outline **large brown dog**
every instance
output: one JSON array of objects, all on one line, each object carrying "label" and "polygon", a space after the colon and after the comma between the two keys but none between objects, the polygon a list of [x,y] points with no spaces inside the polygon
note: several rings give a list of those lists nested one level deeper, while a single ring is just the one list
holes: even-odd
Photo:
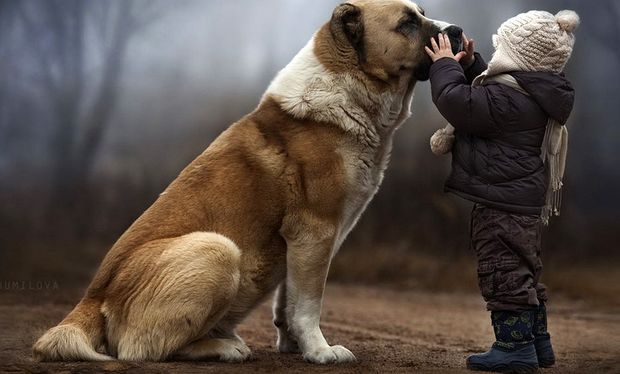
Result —
[{"label": "large brown dog", "polygon": [[316,363],[355,361],[355,356],[342,345],[329,346],[319,327],[323,293],[331,260],[377,190],[389,158],[394,131],[410,116],[410,107],[415,81],[427,79],[430,62],[423,48],[441,30],[460,40],[460,28],[428,19],[420,7],[406,0],[359,0],[337,6],[332,17],[269,86],[258,108],[225,131],[171,183],[154,204],[125,232],[108,253],[82,300],[59,325],[46,332],[33,346],[36,360],[161,360],[172,359],[242,361],[250,357],[250,350],[235,332],[236,325],[277,287],[273,318],[278,331],[278,347],[281,352],[301,352],[306,360]]}]

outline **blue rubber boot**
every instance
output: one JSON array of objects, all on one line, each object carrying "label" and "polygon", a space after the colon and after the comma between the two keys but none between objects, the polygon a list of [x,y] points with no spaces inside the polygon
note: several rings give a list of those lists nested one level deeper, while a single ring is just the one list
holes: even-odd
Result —
[{"label": "blue rubber boot", "polygon": [[547,314],[545,305],[541,302],[536,312],[536,317],[533,326],[534,344],[538,360],[539,366],[545,368],[553,366],[555,363],[555,355],[551,343],[550,335],[547,330]]},{"label": "blue rubber boot", "polygon": [[532,333],[533,321],[535,316],[533,311],[516,312],[506,311],[493,311],[491,315],[496,341],[492,346],[490,350],[484,353],[469,356],[466,361],[467,368],[471,370],[526,374],[536,372],[539,367]]}]

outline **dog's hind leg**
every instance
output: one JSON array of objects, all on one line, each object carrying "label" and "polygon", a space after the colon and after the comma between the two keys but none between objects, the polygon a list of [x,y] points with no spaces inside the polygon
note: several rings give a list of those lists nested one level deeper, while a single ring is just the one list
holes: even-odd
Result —
[{"label": "dog's hind leg", "polygon": [[[132,277],[117,276],[111,291],[125,292],[125,305],[106,306],[104,313],[108,322],[108,342],[121,360],[140,361],[159,361],[167,359],[181,348],[207,334],[218,322],[227,311],[237,294],[240,274],[240,252],[236,245],[224,236],[214,233],[196,232],[184,236],[147,243],[131,260],[132,264],[124,269],[140,273]],[[132,285],[122,284],[128,278],[136,279]]]},{"label": "dog's hind leg", "polygon": [[287,298],[286,293],[286,281],[283,281],[278,287],[274,296],[273,307],[273,322],[277,329],[277,347],[280,353],[301,353],[297,341],[290,330],[286,313]]},{"label": "dog's hind leg", "polygon": [[193,342],[177,351],[171,358],[181,360],[217,360],[227,362],[242,362],[248,359],[251,355],[251,350],[242,339],[235,335],[229,338],[220,338],[206,337]]}]

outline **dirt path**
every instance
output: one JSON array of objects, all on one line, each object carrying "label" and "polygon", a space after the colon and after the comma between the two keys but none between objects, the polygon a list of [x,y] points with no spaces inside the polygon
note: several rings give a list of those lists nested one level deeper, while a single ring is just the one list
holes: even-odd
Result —
[{"label": "dirt path", "polygon": [[[491,340],[492,331],[483,304],[477,295],[435,294],[409,291],[403,292],[374,288],[329,285],[323,312],[323,330],[329,342],[345,345],[357,355],[358,363],[351,365],[315,366],[304,363],[299,355],[275,353],[275,331],[272,326],[269,303],[262,304],[240,328],[239,332],[253,351],[253,360],[243,364],[199,363],[150,363],[142,364],[122,362],[100,363],[35,363],[31,361],[29,348],[37,335],[59,321],[73,305],[66,296],[61,299],[34,294],[24,297],[0,293],[0,372],[69,373],[121,372],[126,373],[156,373],[177,372],[181,373],[230,372],[242,373],[279,372],[293,373],[322,372],[368,373],[377,372],[464,373],[464,359],[470,353],[486,350]],[[594,311],[567,301],[556,301],[550,308],[550,327],[559,361],[556,368],[540,370],[544,373],[620,373],[620,317],[617,313]]]}]

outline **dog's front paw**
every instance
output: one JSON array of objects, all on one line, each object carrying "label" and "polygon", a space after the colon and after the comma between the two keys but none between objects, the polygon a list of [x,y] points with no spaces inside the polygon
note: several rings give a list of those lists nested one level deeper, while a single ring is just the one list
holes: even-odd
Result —
[{"label": "dog's front paw", "polygon": [[311,363],[320,364],[342,363],[353,362],[357,360],[353,353],[343,346],[339,345],[332,346],[326,346],[313,350],[303,353],[303,359]]}]

